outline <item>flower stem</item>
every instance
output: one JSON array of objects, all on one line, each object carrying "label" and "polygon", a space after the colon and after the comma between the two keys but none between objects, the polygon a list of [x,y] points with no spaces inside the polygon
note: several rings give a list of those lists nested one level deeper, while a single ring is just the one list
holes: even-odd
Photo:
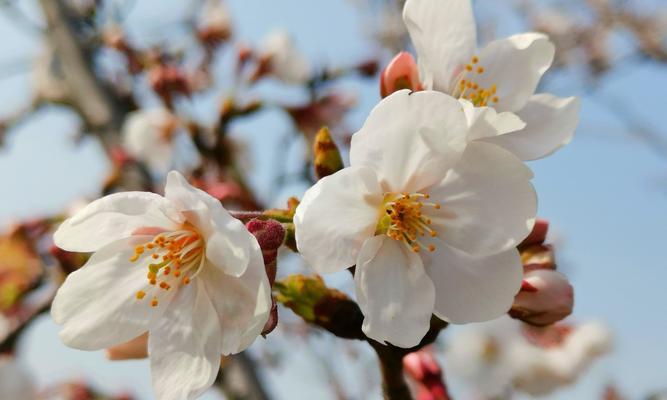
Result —
[{"label": "flower stem", "polygon": [[378,355],[381,370],[383,397],[386,400],[412,400],[411,394],[404,377],[402,360],[404,353],[395,351],[393,348],[378,343],[369,341],[369,342]]}]

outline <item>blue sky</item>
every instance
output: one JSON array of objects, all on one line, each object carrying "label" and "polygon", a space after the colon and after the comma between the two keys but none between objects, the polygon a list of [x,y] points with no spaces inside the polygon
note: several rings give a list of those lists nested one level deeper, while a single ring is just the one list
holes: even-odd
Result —
[{"label": "blue sky", "polygon": [[[572,280],[576,291],[575,321],[595,319],[609,323],[617,339],[614,353],[600,361],[579,383],[548,398],[554,399],[595,398],[607,382],[613,381],[634,398],[667,384],[664,362],[667,358],[667,319],[662,308],[667,304],[667,263],[663,255],[666,237],[664,230],[667,225],[667,158],[661,158],[627,131],[624,121],[608,111],[595,97],[573,91],[578,86],[556,81],[557,95],[583,95],[582,120],[574,141],[553,156],[530,164],[539,197],[539,214],[551,220],[551,229],[557,239],[559,264]],[[100,150],[92,140],[72,144],[77,124],[73,115],[51,107],[9,134],[4,148],[0,149],[0,181],[4,189],[0,204],[0,225],[25,217],[58,211],[72,200],[83,195],[95,196],[108,165],[100,160]],[[300,0],[264,1],[229,0],[238,36],[254,43],[273,28],[286,27],[295,37],[299,47],[314,61],[347,64],[377,52],[364,33],[364,21],[350,1],[331,0],[307,1]],[[58,341],[56,327],[45,317],[28,335],[23,359],[40,382],[51,382],[63,376],[87,376],[107,388],[132,387],[150,399],[147,365],[142,361],[109,365],[100,353],[83,353],[64,348]],[[639,63],[627,67],[600,86],[599,93],[618,102],[641,123],[667,137],[664,125],[664,93],[660,88],[667,87],[667,67]],[[28,100],[30,73],[20,73],[5,77],[3,66],[38,55],[40,40],[17,29],[0,14],[0,37],[4,37],[0,59],[0,115],[12,111]],[[279,111],[267,111],[258,118],[235,126],[234,135],[259,148],[251,154],[255,163],[251,180],[263,198],[271,196],[266,183],[273,165],[267,156],[290,129],[289,122]],[[139,3],[127,22],[137,36],[159,34],[161,25],[176,19],[186,2],[146,0]],[[320,394],[321,387],[310,383],[302,392],[290,390],[315,373],[308,368],[309,358],[298,355],[292,370],[270,375],[279,392],[294,399]],[[343,84],[359,93],[359,107],[348,120],[349,127],[357,128],[378,99],[376,84],[350,79]],[[476,7],[486,17],[493,0],[478,0]],[[501,34],[516,33],[520,28],[515,21],[500,27]],[[303,186],[285,187],[280,197],[302,192]],[[275,85],[266,84],[259,90],[272,96],[279,93]],[[29,15],[40,21],[30,1],[25,3]],[[298,143],[290,154],[299,155]],[[206,105],[195,105],[202,114]]]}]

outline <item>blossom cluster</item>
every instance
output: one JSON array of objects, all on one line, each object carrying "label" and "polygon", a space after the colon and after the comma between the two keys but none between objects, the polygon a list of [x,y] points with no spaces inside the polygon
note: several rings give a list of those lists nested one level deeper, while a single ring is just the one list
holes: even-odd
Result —
[{"label": "blossom cluster", "polygon": [[[578,121],[579,100],[534,92],[554,57],[554,46],[544,34],[524,33],[495,41],[477,50],[475,23],[470,0],[407,0],[402,15],[417,54],[417,63],[409,53],[402,52],[381,72],[381,99],[351,139],[348,167],[342,168],[338,153],[332,168],[318,170],[321,179],[306,191],[297,207],[280,218],[280,229],[244,223],[223,207],[218,198],[194,186],[176,170],[168,174],[163,195],[147,192],[120,192],[93,201],[60,225],[54,236],[55,245],[69,252],[94,252],[84,266],[69,274],[52,303],[52,318],[63,327],[59,335],[68,346],[84,350],[112,349],[110,355],[138,343],[129,353],[149,356],[155,393],[160,400],[196,398],[212,385],[219,371],[221,356],[241,352],[277,323],[271,290],[275,276],[276,248],[293,233],[294,247],[313,270],[322,275],[350,269],[354,276],[356,299],[363,316],[362,332],[372,341],[408,349],[420,345],[435,318],[454,324],[488,321],[507,313],[530,310],[533,301],[516,295],[527,288],[542,290],[525,272],[520,248],[534,228],[538,206],[531,171],[523,162],[545,157],[570,141]],[[131,157],[144,158],[155,171],[176,168],[190,172],[202,160],[172,160],[175,138],[190,139],[170,110],[139,111],[126,120],[124,144]],[[282,34],[269,39],[250,79],[271,73],[287,82],[304,82],[312,72]],[[152,84],[169,105],[172,92],[181,90],[179,77],[163,65],[152,72]],[[219,18],[200,33],[211,40],[223,40],[228,33],[222,27],[228,20]],[[129,48],[118,39],[115,47],[128,53]]]}]

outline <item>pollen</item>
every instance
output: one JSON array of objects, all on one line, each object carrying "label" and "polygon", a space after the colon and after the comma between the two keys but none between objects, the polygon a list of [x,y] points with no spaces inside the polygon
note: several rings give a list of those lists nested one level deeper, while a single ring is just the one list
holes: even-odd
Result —
[{"label": "pollen", "polygon": [[401,195],[385,194],[385,201],[382,206],[383,212],[382,216],[376,228],[376,234],[385,234],[393,239],[406,244],[413,252],[417,253],[424,249],[431,251],[435,251],[435,245],[431,244],[423,244],[424,238],[433,238],[437,237],[437,233],[431,225],[433,221],[427,215],[440,208],[440,204],[427,201],[430,197],[427,193],[402,193]]},{"label": "pollen", "polygon": [[[146,266],[147,270],[146,278],[150,286],[144,291],[136,292],[136,299],[143,299],[149,291],[151,298],[151,307],[157,307],[160,296],[166,291],[177,288],[190,282],[190,277],[195,275],[203,264],[202,261],[205,256],[205,244],[200,234],[190,224],[184,224],[179,230],[162,232],[150,241],[134,247],[134,254],[129,260],[136,263],[145,256],[144,260],[149,260]],[[187,274],[181,278],[182,274]]]},{"label": "pollen", "polygon": [[477,56],[473,56],[468,64],[465,64],[452,87],[452,95],[461,99],[466,99],[473,103],[474,106],[479,107],[487,106],[491,103],[497,103],[501,100],[495,95],[498,87],[494,84],[487,88],[478,82],[478,77],[483,75],[486,70],[484,66],[479,65],[481,59]]}]

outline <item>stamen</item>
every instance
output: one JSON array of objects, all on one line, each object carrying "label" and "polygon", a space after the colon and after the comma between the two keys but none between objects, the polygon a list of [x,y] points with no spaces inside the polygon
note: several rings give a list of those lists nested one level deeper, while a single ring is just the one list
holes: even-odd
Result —
[{"label": "stamen", "polygon": [[384,211],[376,229],[377,234],[384,234],[393,239],[405,243],[414,252],[420,252],[422,248],[431,251],[435,251],[435,245],[431,244],[423,244],[419,238],[424,238],[428,232],[430,238],[437,238],[437,232],[431,227],[432,221],[424,213],[429,211],[424,209],[424,207],[439,209],[440,203],[425,202],[431,197],[426,193],[403,193],[400,195],[386,193],[383,207]]},{"label": "stamen", "polygon": [[[173,286],[186,285],[190,283],[190,276],[195,276],[203,264],[205,244],[200,234],[190,225],[185,225],[179,230],[168,232],[163,231],[150,242],[134,247],[135,254],[129,259],[133,262],[138,260],[145,254],[153,262],[148,264],[146,278],[149,284],[157,287],[150,303],[151,307],[157,307],[159,294],[163,291],[169,291]],[[147,293],[143,291],[139,291],[135,293],[137,299],[143,299]],[[179,279],[183,272],[187,275]]]},{"label": "stamen", "polygon": [[480,60],[478,56],[473,56],[468,64],[465,64],[458,77],[454,82],[450,93],[455,97],[463,99],[467,99],[473,103],[477,107],[487,106],[490,102],[495,103],[499,102],[499,97],[495,95],[497,88],[495,84],[488,89],[481,86],[475,79],[475,74],[480,75],[484,74],[486,70],[483,65],[478,65]]}]

